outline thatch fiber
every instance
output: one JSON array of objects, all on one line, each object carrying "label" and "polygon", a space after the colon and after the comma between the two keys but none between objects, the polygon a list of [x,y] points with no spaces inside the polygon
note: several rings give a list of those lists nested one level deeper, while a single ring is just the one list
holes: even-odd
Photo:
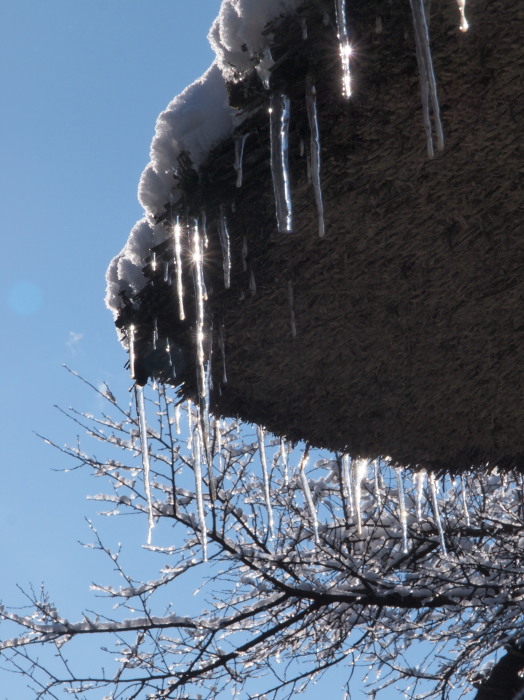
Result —
[{"label": "thatch fiber", "polygon": [[[233,138],[221,143],[197,174],[181,166],[185,201],[165,211],[168,224],[176,214],[189,221],[206,213],[208,244],[205,255],[208,313],[213,329],[213,371],[212,408],[221,415],[238,415],[285,436],[361,456],[389,455],[402,464],[455,472],[484,464],[524,468],[524,312],[524,257],[521,141],[524,123],[522,27],[524,6],[504,0],[472,2],[467,6],[470,31],[460,33],[458,8],[452,0],[432,1],[430,35],[446,142],[444,151],[427,158],[410,3],[352,0],[347,10],[354,55],[352,59],[353,95],[349,101],[341,98],[340,65],[332,1],[305,2],[301,15],[286,18],[274,29],[272,90],[286,93],[291,101],[289,160],[294,221],[292,234],[277,233],[269,153],[269,94],[255,74],[230,87],[231,103],[251,113],[239,129],[246,134],[242,187],[236,188]],[[150,354],[154,317],[160,337],[181,348],[178,379],[171,378],[169,362],[140,370],[176,384],[183,378],[182,395],[194,396],[194,305],[188,298],[188,321],[179,322],[174,285],[164,282],[164,261],[174,279],[172,243],[168,241],[156,250],[156,269],[145,268],[152,281],[122,312],[118,325],[137,327],[137,353],[142,359]],[[317,210],[308,171],[309,130],[304,96],[308,79],[316,86],[321,146],[321,172],[326,234],[319,239]],[[232,253],[231,288],[224,289],[219,229],[222,213],[227,217]],[[224,382],[219,336],[223,327],[227,378]],[[193,289],[189,261],[184,272],[186,289]]]}]

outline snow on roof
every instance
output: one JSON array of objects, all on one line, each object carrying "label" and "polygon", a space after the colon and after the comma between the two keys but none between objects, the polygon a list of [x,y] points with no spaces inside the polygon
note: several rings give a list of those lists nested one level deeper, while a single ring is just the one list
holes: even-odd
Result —
[{"label": "snow on roof", "polygon": [[116,318],[123,304],[122,291],[131,296],[141,290],[146,282],[142,272],[145,258],[149,253],[151,246],[160,243],[167,235],[166,230],[154,223],[170,201],[176,202],[176,174],[178,158],[183,152],[188,155],[194,167],[198,168],[213,147],[231,134],[242,117],[228,103],[226,81],[239,80],[257,64],[260,70],[267,70],[271,64],[267,37],[263,33],[265,27],[274,17],[291,13],[303,0],[223,0],[219,13],[210,30],[209,40],[216,55],[215,61],[203,75],[170,102],[165,110],[158,116],[150,151],[150,160],[140,179],[138,197],[146,216],[135,225],[123,250],[111,261],[106,274],[107,287],[106,304]]}]

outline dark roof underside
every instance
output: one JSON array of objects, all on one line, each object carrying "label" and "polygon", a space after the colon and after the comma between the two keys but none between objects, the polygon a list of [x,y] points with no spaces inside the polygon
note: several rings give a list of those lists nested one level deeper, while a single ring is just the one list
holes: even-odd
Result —
[{"label": "dark roof underside", "polygon": [[[286,20],[275,35],[273,56],[278,62],[271,81],[291,98],[290,165],[295,225],[293,234],[277,233],[269,156],[268,95],[254,78],[232,88],[232,101],[244,107],[259,108],[241,127],[250,134],[245,144],[243,186],[236,189],[233,141],[220,144],[196,179],[186,185],[187,200],[178,212],[197,216],[205,206],[209,244],[206,254],[206,281],[214,330],[213,406],[217,412],[261,423],[278,434],[362,456],[390,455],[401,463],[455,471],[484,463],[524,467],[523,256],[520,142],[524,124],[522,26],[524,7],[501,0],[468,4],[470,32],[460,34],[457,5],[451,0],[432,2],[430,32],[446,141],[444,152],[427,159],[409,3],[352,1],[347,10],[356,57],[353,62],[354,96],[348,101],[341,99],[338,51],[331,1],[307,4],[308,40],[302,40],[302,26],[295,16]],[[141,293],[142,307],[134,316],[143,338],[150,337],[153,317],[157,315],[160,333],[191,345],[192,328],[177,322],[173,287],[164,285],[160,275],[147,268],[155,281]],[[322,149],[321,179],[324,199],[326,235],[320,240],[312,186],[306,174],[309,139],[304,93],[308,73],[316,85]],[[228,217],[233,259],[231,289],[224,290],[218,229],[220,205]],[[222,381],[217,330],[224,323],[228,383]],[[296,338],[291,332],[289,294],[293,289]],[[191,396],[195,384],[189,371],[182,391]],[[158,251],[172,262],[170,244]],[[246,271],[242,253],[244,238],[247,245]],[[380,15],[383,31],[377,34],[376,17]],[[322,22],[323,11],[329,12],[330,22]]]}]

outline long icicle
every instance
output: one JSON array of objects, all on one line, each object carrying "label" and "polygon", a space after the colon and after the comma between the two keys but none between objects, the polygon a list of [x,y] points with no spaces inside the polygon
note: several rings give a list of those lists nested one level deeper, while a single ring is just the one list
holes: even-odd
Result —
[{"label": "long icicle", "polygon": [[309,127],[310,131],[310,152],[311,174],[318,216],[318,229],[319,237],[323,237],[325,233],[324,213],[322,192],[320,176],[320,138],[316,100],[316,88],[308,78],[306,88],[306,103]]},{"label": "long icicle", "polygon": [[348,100],[351,95],[351,84],[350,65],[349,61],[352,51],[347,30],[346,13],[346,5],[345,0],[335,0],[337,31],[337,35],[339,42],[339,49],[341,61],[342,73],[342,96]]},{"label": "long icicle", "polygon": [[265,449],[265,431],[263,427],[257,425],[257,437],[262,469],[264,490],[264,496],[268,519],[268,532],[271,539],[274,535],[274,523],[270,492],[270,480],[267,463]]},{"label": "long icicle", "polygon": [[243,157],[245,142],[249,134],[245,133],[244,134],[235,136],[234,140],[235,150],[235,157],[234,168],[237,174],[236,187],[241,189],[243,180]]},{"label": "long icicle", "polygon": [[179,311],[179,316],[180,320],[185,320],[184,299],[182,260],[182,247],[181,243],[182,229],[178,215],[176,221],[174,228],[174,236],[175,258],[176,270],[177,292]]},{"label": "long icicle", "polygon": [[422,509],[423,495],[424,485],[426,477],[426,471],[423,469],[414,474],[414,480],[416,484],[416,493],[417,515],[417,520],[419,523],[422,519]]},{"label": "long icicle", "polygon": [[193,229],[193,248],[192,253],[194,268],[194,275],[196,299],[196,337],[197,381],[200,398],[206,399],[206,389],[207,385],[205,367],[204,336],[205,316],[204,299],[203,258],[203,252],[200,238],[198,220],[195,219]]},{"label": "long icicle", "polygon": [[286,442],[285,438],[282,437],[280,440],[280,455],[284,478],[284,485],[287,487],[289,484],[288,458],[288,454]]},{"label": "long icicle", "polygon": [[193,466],[195,482],[195,487],[199,528],[201,533],[202,551],[203,560],[207,562],[207,531],[205,519],[202,483],[201,458],[200,433],[199,426],[196,424],[193,437]]},{"label": "long icicle", "polygon": [[352,518],[353,518],[355,513],[353,499],[353,495],[351,485],[350,462],[349,455],[345,454],[342,456],[341,471],[342,493],[343,493],[345,516],[347,522]]},{"label": "long icicle", "polygon": [[404,469],[398,466],[395,470],[398,490],[399,508],[399,517],[401,525],[402,537],[402,551],[407,554],[408,550],[407,523],[407,514],[403,478]]},{"label": "long icicle", "polygon": [[135,377],[135,328],[134,324],[130,324],[128,331],[128,339],[129,355],[130,375],[133,380]]},{"label": "long icicle", "polygon": [[291,232],[293,227],[291,195],[288,162],[288,144],[290,109],[290,102],[288,97],[282,93],[271,95],[270,110],[270,134],[271,156],[271,170],[274,190],[276,210],[277,226],[279,232]]},{"label": "long icicle", "polygon": [[361,486],[363,479],[367,476],[368,464],[368,460],[362,459],[353,459],[351,465],[352,483],[354,494],[353,499],[357,520],[357,530],[358,534],[362,534],[361,492]]},{"label": "long icicle", "polygon": [[135,384],[135,396],[139,427],[142,459],[144,487],[148,509],[148,530],[147,545],[151,544],[152,532],[155,525],[153,513],[153,507],[150,480],[150,468],[149,449],[147,437],[147,427],[143,387]]},{"label": "long icicle", "polygon": [[429,480],[432,502],[433,511],[439,535],[442,550],[444,556],[447,556],[447,551],[444,532],[438,504],[438,499],[436,483],[434,474],[431,471],[429,475]]},{"label": "long icicle", "polygon": [[223,264],[224,288],[229,289],[230,288],[231,266],[231,257],[230,240],[227,222],[227,218],[221,206],[219,225],[219,235],[222,252]]},{"label": "long icicle", "polygon": [[[425,93],[427,89],[427,93],[431,107],[436,134],[437,150],[441,151],[444,147],[444,138],[440,115],[440,110],[437,92],[436,80],[434,72],[429,39],[429,35],[424,4],[424,0],[410,0],[415,34],[416,45],[418,46],[417,53],[417,59],[421,76],[421,86],[423,109],[425,102]],[[431,154],[433,146],[428,141],[428,154]],[[427,88],[423,88],[423,83],[427,84]]]},{"label": "long icicle", "polygon": [[309,509],[312,522],[315,543],[319,544],[318,518],[309,483],[305,469],[309,455],[309,446],[307,446],[304,451],[299,467],[300,476],[305,500]]}]

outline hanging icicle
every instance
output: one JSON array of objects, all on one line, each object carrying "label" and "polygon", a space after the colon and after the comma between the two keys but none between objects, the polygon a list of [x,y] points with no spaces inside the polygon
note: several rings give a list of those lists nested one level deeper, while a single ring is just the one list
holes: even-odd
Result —
[{"label": "hanging icicle", "polygon": [[188,422],[188,430],[187,447],[188,451],[192,452],[193,436],[193,419],[192,406],[192,402],[189,398],[186,403],[187,414]]},{"label": "hanging icicle", "polygon": [[221,210],[219,224],[219,235],[222,252],[223,264],[224,285],[226,289],[230,289],[231,261],[231,257],[230,240],[227,222],[227,218],[221,206]]},{"label": "hanging icicle", "polygon": [[207,562],[207,531],[205,519],[203,493],[202,484],[201,457],[200,434],[197,425],[193,437],[193,447],[192,452],[193,460],[193,467],[195,482],[195,488],[199,528],[201,533],[202,553],[203,560]]},{"label": "hanging icicle", "polygon": [[463,473],[460,478],[461,480],[461,495],[462,507],[465,520],[468,527],[471,525],[469,512],[467,500],[467,490],[466,488],[467,474]]},{"label": "hanging icicle", "polygon": [[219,326],[219,340],[218,338],[220,352],[222,361],[222,381],[225,385],[228,381],[227,377],[226,364],[225,339],[225,331],[224,322],[222,321]]},{"label": "hanging icicle", "polygon": [[287,487],[289,484],[288,461],[288,452],[286,443],[285,438],[282,437],[280,440],[280,458],[283,472],[284,480],[284,485]]},{"label": "hanging icicle", "polygon": [[460,25],[460,30],[465,33],[469,29],[469,25],[465,14],[466,0],[457,0],[461,20]]},{"label": "hanging icicle", "polygon": [[427,475],[426,470],[420,470],[414,474],[414,479],[416,486],[416,493],[417,515],[417,521],[421,523],[422,517],[422,513],[423,495],[424,487]]},{"label": "hanging icicle", "polygon": [[205,319],[204,298],[203,255],[202,244],[200,238],[198,220],[194,220],[192,243],[192,254],[194,269],[194,274],[196,305],[196,354],[197,380],[199,396],[205,399],[206,393],[206,375],[205,371],[204,332]]},{"label": "hanging icicle", "polygon": [[374,495],[377,509],[380,511],[382,509],[383,501],[383,497],[381,481],[380,466],[380,460],[376,459],[373,463],[374,471]]},{"label": "hanging icicle", "polygon": [[132,379],[135,379],[135,328],[134,324],[131,324],[128,329],[127,334],[128,338],[129,354],[129,363],[130,375]]},{"label": "hanging icicle", "polygon": [[268,533],[270,538],[274,538],[274,523],[270,492],[270,477],[267,464],[265,449],[265,431],[263,427],[257,425],[257,437],[262,469],[264,490],[264,496],[268,519]]},{"label": "hanging icicle", "polygon": [[355,513],[351,480],[350,463],[350,455],[344,454],[341,461],[341,481],[345,515],[346,521],[348,521],[354,517]]},{"label": "hanging icicle", "polygon": [[237,135],[234,137],[235,155],[234,168],[237,174],[236,185],[237,188],[241,188],[243,180],[243,158],[245,142],[249,134],[246,133],[241,135]]},{"label": "hanging icicle", "polygon": [[434,474],[430,472],[429,477],[429,482],[431,494],[433,511],[439,535],[442,551],[444,556],[447,556],[447,551],[444,532],[438,503],[437,485]]},{"label": "hanging icicle", "polygon": [[441,151],[444,147],[444,138],[440,115],[440,110],[429,39],[429,35],[424,4],[424,0],[410,0],[414,27],[417,59],[419,70],[419,77],[424,124],[427,138],[427,149],[429,157],[433,157],[434,153],[432,127],[430,117],[430,107],[432,112],[437,145],[437,150]]},{"label": "hanging icicle", "polygon": [[150,480],[150,468],[149,449],[147,437],[147,424],[145,410],[144,393],[143,386],[135,385],[135,396],[139,427],[141,450],[143,470],[143,479],[148,511],[148,530],[147,545],[151,544],[152,532],[155,525],[153,513],[153,507]]},{"label": "hanging icicle", "polygon": [[309,454],[309,447],[305,448],[299,467],[299,471],[305,500],[310,512],[314,536],[314,540],[317,545],[319,543],[318,522],[318,517],[312,494],[309,486],[309,482],[305,470]]},{"label": "hanging icicle", "polygon": [[288,161],[288,144],[290,109],[290,102],[287,96],[281,93],[271,95],[270,113],[271,170],[274,190],[276,210],[277,226],[279,232],[291,232],[293,223],[292,218],[292,208]]},{"label": "hanging icicle", "polygon": [[179,311],[179,316],[180,320],[185,320],[184,299],[183,279],[182,260],[182,245],[181,241],[182,233],[182,229],[178,215],[176,221],[174,228],[175,265],[176,267],[177,292]]},{"label": "hanging icicle", "polygon": [[353,498],[354,507],[357,519],[357,530],[358,534],[362,534],[361,492],[361,485],[363,480],[367,475],[369,460],[361,459],[353,459],[351,465],[351,470],[353,490],[354,493]]},{"label": "hanging icicle", "polygon": [[402,467],[397,467],[395,470],[397,483],[399,507],[399,519],[401,524],[402,538],[402,551],[407,554],[408,550],[407,521],[407,515],[403,477],[404,471]]},{"label": "hanging icicle", "polygon": [[335,0],[337,31],[337,36],[339,43],[339,49],[341,61],[342,75],[342,96],[348,100],[351,95],[351,85],[350,64],[349,62],[352,51],[347,30],[346,13],[346,5],[345,0]]},{"label": "hanging icicle", "polygon": [[320,176],[320,138],[316,100],[316,88],[308,78],[306,89],[306,101],[308,120],[310,132],[310,160],[311,176],[318,216],[318,231],[319,237],[323,237],[325,233],[324,213],[322,192]]}]

